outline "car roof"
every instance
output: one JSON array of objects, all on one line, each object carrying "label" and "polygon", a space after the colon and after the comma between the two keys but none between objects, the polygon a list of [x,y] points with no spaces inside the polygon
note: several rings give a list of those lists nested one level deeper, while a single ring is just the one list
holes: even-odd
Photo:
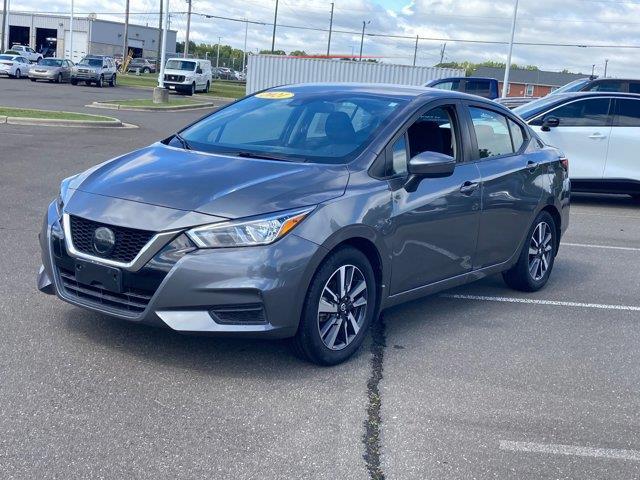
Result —
[{"label": "car roof", "polygon": [[591,80],[591,82],[595,82],[614,81],[640,81],[640,79],[636,78],[614,78],[609,77],[605,78],[598,78]]}]

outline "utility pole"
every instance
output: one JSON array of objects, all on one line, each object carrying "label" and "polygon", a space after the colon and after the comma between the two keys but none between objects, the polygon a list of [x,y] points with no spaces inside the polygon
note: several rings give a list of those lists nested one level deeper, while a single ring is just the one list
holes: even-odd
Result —
[{"label": "utility pole", "polygon": [[331,39],[332,33],[332,29],[334,10],[334,2],[331,3],[331,8],[330,21],[328,38],[327,51],[327,57],[329,57],[330,53]]},{"label": "utility pole", "polygon": [[185,46],[183,54],[183,58],[187,58],[188,54],[189,46],[190,28],[192,11],[192,0],[187,0],[188,6],[187,22],[186,31]]},{"label": "utility pole", "polygon": [[245,19],[245,29],[244,44],[243,49],[242,68],[242,72],[244,72],[245,71],[246,61],[247,41],[248,33],[248,22],[246,18]]},{"label": "utility pole", "polygon": [[74,35],[74,0],[71,0],[70,24],[70,34],[69,39],[70,43],[69,48],[69,60],[74,61],[73,51],[74,41],[73,43]]},{"label": "utility pole", "polygon": [[8,48],[5,48],[5,44],[6,26],[8,22],[9,13],[8,12],[7,4],[7,0],[3,0],[3,13],[4,11],[2,26],[2,33],[0,51],[3,52]]},{"label": "utility pole", "polygon": [[516,26],[517,18],[517,12],[518,8],[519,0],[516,0],[514,7],[511,32],[511,36],[509,46],[509,48],[503,83],[502,98],[506,98],[508,93],[510,71],[513,46]]},{"label": "utility pole", "polygon": [[592,80],[595,76],[595,64],[592,65],[592,70],[591,74]]},{"label": "utility pole", "polygon": [[272,38],[271,53],[274,54],[275,50],[275,42],[276,28],[277,20],[278,8],[278,4],[279,0],[276,0],[275,9],[274,19],[273,30]]},{"label": "utility pole", "polygon": [[217,51],[216,62],[216,68],[220,67],[219,66],[220,47],[221,38],[222,37],[218,37]]},{"label": "utility pole", "polygon": [[167,34],[169,22],[169,0],[160,0],[165,2],[165,15],[163,28],[161,50],[160,71],[158,79],[158,87],[164,87],[164,75],[166,60],[166,52]]},{"label": "utility pole", "polygon": [[129,18],[130,0],[126,0],[125,7],[125,20],[124,27],[123,50],[123,66],[126,66],[127,62],[128,54],[128,38]]},{"label": "utility pole", "polygon": [[417,34],[416,37],[414,51],[413,62],[413,66],[417,65],[416,64],[417,53],[418,47],[419,36]]},{"label": "utility pole", "polygon": [[604,76],[605,79],[607,76],[607,72],[608,64],[609,60],[607,59],[605,59]]},{"label": "utility pole", "polygon": [[359,60],[362,61],[363,45],[364,38],[366,25],[370,23],[370,21],[363,21],[362,33],[361,36],[360,49],[359,56]]},{"label": "utility pole", "polygon": [[160,70],[161,58],[162,54],[163,34],[163,4],[164,0],[160,0],[159,18],[158,35],[158,48],[156,61],[158,70]]},{"label": "utility pole", "polygon": [[445,52],[447,43],[445,42],[442,47],[441,50],[440,60],[440,64],[442,64],[444,61]]}]

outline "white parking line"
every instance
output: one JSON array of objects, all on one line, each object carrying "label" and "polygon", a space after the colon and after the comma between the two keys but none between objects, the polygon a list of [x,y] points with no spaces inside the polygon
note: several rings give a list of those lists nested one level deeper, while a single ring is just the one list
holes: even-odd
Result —
[{"label": "white parking line", "polygon": [[576,456],[640,461],[640,451],[621,449],[609,449],[557,444],[544,444],[528,442],[506,441],[500,441],[499,448],[502,450],[520,452],[546,453],[550,454]]},{"label": "white parking line", "polygon": [[634,247],[607,246],[605,245],[594,245],[574,243],[566,243],[562,242],[561,245],[564,246],[575,247],[590,248],[609,249],[613,250],[634,251],[640,251],[640,248]]},{"label": "white parking line", "polygon": [[535,299],[489,296],[456,294],[441,294],[440,297],[444,298],[470,300],[527,304],[561,306],[571,307],[600,309],[611,310],[640,311],[640,306],[614,305],[562,301]]}]

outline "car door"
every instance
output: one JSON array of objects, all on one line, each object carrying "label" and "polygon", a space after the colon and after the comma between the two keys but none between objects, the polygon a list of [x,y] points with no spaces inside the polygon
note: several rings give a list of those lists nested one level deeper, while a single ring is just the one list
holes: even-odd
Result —
[{"label": "car door", "polygon": [[[409,127],[397,135],[387,148],[386,155],[392,178],[390,182],[392,193],[392,222],[388,245],[392,255],[391,295],[399,293],[468,273],[471,269],[475,252],[480,210],[480,176],[476,164],[468,161],[469,147],[469,138],[459,102],[450,100],[431,104],[416,115]],[[452,175],[439,178],[424,178],[415,186],[410,187],[406,184],[408,159],[426,150],[453,156],[458,162]]]},{"label": "car door", "polygon": [[633,180],[640,181],[640,161],[638,161],[638,151],[640,147],[640,98],[620,98],[613,99],[614,109],[609,147],[607,155],[603,178],[610,180]]},{"label": "car door", "polygon": [[63,62],[64,66],[63,73],[63,79],[66,81],[70,81],[71,69],[73,65],[72,62],[68,60],[64,60]]},{"label": "car door", "polygon": [[482,206],[474,265],[474,270],[500,264],[512,257],[530,226],[543,193],[545,184],[543,167],[537,164],[544,160],[543,153],[526,152],[530,141],[526,130],[519,122],[502,111],[494,109],[490,105],[468,103],[468,112],[472,135],[473,154],[480,173],[482,185],[481,190]]},{"label": "car door", "polygon": [[570,175],[571,179],[599,179],[603,177],[607,154],[610,143],[612,112],[612,98],[599,96],[572,100],[536,117],[528,123],[541,137],[545,142],[560,149],[570,160],[571,164]]}]

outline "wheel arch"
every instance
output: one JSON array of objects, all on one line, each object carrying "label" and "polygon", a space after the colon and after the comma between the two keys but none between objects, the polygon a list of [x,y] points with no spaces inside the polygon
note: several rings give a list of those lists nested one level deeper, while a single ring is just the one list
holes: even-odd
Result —
[{"label": "wheel arch", "polygon": [[541,212],[544,211],[548,212],[554,220],[556,237],[557,241],[556,248],[556,256],[559,250],[560,241],[562,234],[562,219],[559,211],[556,206],[551,204],[546,204],[541,210]]}]

